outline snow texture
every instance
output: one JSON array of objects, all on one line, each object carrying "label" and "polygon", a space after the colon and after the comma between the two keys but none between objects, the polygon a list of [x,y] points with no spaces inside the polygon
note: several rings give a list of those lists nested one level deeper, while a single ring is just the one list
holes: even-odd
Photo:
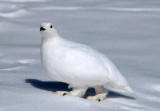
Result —
[{"label": "snow texture", "polygon": [[[59,0],[61,1],[53,0],[0,0],[0,78],[0,111],[64,111],[68,110],[73,111],[121,111],[159,111],[160,97],[160,58],[159,60],[160,52],[159,46],[160,42],[159,32],[160,26],[160,0],[133,0],[135,1],[127,0],[78,0]],[[54,23],[60,35],[66,39],[67,39],[89,45],[99,50],[106,55],[113,61],[120,71],[128,80],[137,95],[135,96],[129,95],[123,92],[115,93],[115,89],[111,89],[107,99],[100,103],[86,100],[74,97],[63,97],[52,93],[52,91],[59,90],[71,90],[67,88],[68,85],[64,83],[54,81],[45,74],[41,65],[40,56],[41,37],[39,31],[40,22],[49,21]],[[92,89],[87,92],[93,94],[94,92]]]}]

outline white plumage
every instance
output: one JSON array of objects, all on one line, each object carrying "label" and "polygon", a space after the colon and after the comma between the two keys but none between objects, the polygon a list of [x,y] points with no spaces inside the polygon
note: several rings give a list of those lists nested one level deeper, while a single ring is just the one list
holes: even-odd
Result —
[{"label": "white plumage", "polygon": [[[106,56],[99,52],[85,45],[69,41],[64,39],[59,36],[56,30],[51,23],[46,22],[41,24],[40,33],[41,31],[42,39],[42,47],[41,51],[42,61],[43,66],[46,71],[54,80],[68,83],[72,88],[77,89],[86,89],[90,87],[102,86],[106,84],[110,85],[112,87],[120,89],[127,91],[131,93],[134,93],[132,89],[130,87],[126,79],[125,78],[119,71],[116,67]],[[76,96],[78,95],[73,95]]]}]

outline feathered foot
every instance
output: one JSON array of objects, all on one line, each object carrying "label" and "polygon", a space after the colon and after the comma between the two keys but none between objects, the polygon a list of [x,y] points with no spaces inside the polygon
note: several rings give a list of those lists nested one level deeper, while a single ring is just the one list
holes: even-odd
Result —
[{"label": "feathered foot", "polygon": [[90,100],[91,100],[100,102],[104,100],[106,98],[107,94],[108,93],[104,93],[102,94],[98,94],[94,96],[89,96],[85,99]]},{"label": "feathered foot", "polygon": [[71,96],[82,97],[83,97],[87,89],[73,89],[75,90],[71,91],[65,95]]},{"label": "feathered foot", "polygon": [[56,91],[55,93],[63,96],[67,95],[69,92],[65,91]]},{"label": "feathered foot", "polygon": [[96,95],[94,96],[90,96],[86,97],[86,99],[100,102],[104,100],[108,94],[108,90],[104,89],[104,87],[102,86],[99,86],[95,87],[95,89]]},{"label": "feathered foot", "polygon": [[73,90],[69,92],[65,91],[56,91],[55,93],[63,96],[67,96],[65,95],[69,96],[82,97],[83,97],[83,96],[85,93],[87,89],[73,89]]}]

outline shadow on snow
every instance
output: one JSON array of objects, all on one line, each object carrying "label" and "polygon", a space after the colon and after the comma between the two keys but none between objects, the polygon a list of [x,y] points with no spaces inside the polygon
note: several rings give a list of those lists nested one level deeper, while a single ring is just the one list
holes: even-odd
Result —
[{"label": "shadow on snow", "polygon": [[[57,91],[71,91],[72,89],[67,87],[70,86],[66,83],[54,81],[43,81],[35,79],[25,79],[25,82],[28,83],[29,83],[36,88],[43,89],[41,90],[54,91],[52,92]],[[108,98],[112,98],[121,97],[131,99],[135,99],[132,97],[127,96],[111,91],[109,91],[109,93],[107,97]],[[90,95],[95,95],[95,90],[93,88],[89,88],[86,93],[85,96]]]}]

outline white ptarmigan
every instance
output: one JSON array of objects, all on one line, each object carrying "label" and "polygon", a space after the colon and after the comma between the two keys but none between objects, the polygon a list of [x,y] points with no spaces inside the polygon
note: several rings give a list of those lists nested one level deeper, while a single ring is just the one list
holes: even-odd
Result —
[{"label": "white ptarmigan", "polygon": [[110,85],[111,87],[121,89],[129,92],[133,94],[134,94],[134,91],[132,90],[124,76],[122,75],[116,67],[106,56],[99,52],[85,45],[69,41],[64,39],[59,36],[56,30],[52,24],[48,22],[45,22],[40,25],[40,32],[42,36],[42,40],[41,57],[43,66],[48,75],[54,79],[54,80],[64,82],[69,84],[69,87],[73,88],[73,90],[69,92],[65,91],[58,91],[55,93],[62,95],[68,95],[80,97],[84,97],[83,96],[88,88],[91,87],[95,88],[96,95],[94,96],[88,96],[87,99],[92,100],[102,101],[107,96],[108,92],[103,86],[106,84]]}]

